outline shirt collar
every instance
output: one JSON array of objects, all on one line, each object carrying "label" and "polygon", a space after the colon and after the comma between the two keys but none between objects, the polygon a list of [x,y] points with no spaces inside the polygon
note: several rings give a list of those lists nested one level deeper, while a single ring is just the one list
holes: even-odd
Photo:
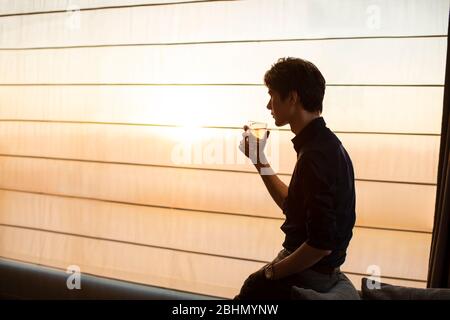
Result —
[{"label": "shirt collar", "polygon": [[291,140],[294,146],[295,151],[298,153],[306,143],[314,138],[320,130],[326,126],[326,124],[323,118],[324,117],[319,117],[313,120],[305,127]]}]

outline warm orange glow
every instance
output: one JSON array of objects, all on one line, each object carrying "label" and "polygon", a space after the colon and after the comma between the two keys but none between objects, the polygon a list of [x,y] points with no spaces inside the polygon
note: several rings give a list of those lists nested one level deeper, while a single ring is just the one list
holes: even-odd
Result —
[{"label": "warm orange glow", "polygon": [[[349,273],[356,285],[373,265],[379,266],[385,281],[419,287],[425,285],[435,199],[446,51],[449,2],[445,0],[374,2],[370,0],[354,1],[343,7],[340,2],[284,0],[282,6],[276,1],[205,1],[167,5],[131,6],[139,0],[79,0],[81,8],[122,4],[124,8],[83,10],[75,27],[66,12],[16,15],[1,18],[0,48],[16,50],[0,50],[0,225],[0,256],[61,268],[74,264],[81,266],[81,272],[159,286],[232,298],[247,275],[273,258],[280,248],[283,236],[279,229],[284,214],[275,205],[252,164],[238,150],[243,125],[252,119],[267,123],[272,130],[266,149],[268,158],[283,183],[288,184],[296,161],[288,125],[277,131],[266,107],[269,97],[263,82],[264,72],[281,56],[298,56],[315,62],[327,80],[323,114],[329,127],[335,131],[351,156],[355,170],[357,194],[357,225],[343,270]],[[5,0],[0,3],[0,14],[65,10],[67,1]],[[380,10],[366,11],[376,5]]]}]

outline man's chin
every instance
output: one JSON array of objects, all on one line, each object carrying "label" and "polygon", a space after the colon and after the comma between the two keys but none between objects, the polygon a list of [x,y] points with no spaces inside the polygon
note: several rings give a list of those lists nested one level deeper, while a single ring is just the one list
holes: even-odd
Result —
[{"label": "man's chin", "polygon": [[275,120],[275,126],[280,127],[284,126],[284,125],[288,123],[283,123],[277,120]]}]

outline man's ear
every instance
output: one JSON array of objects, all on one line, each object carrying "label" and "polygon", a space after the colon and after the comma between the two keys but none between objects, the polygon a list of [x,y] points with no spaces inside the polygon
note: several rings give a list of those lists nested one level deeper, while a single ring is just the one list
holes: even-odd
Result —
[{"label": "man's ear", "polygon": [[298,103],[300,101],[300,97],[297,91],[295,90],[291,90],[289,93],[289,102],[294,105]]}]

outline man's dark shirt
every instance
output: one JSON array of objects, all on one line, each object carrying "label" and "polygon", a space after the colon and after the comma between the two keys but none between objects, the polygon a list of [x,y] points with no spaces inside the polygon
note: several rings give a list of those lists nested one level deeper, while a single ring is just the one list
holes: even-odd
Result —
[{"label": "man's dark shirt", "polygon": [[298,158],[288,189],[288,195],[283,205],[283,209],[286,219],[281,228],[286,235],[283,247],[292,252],[305,242],[309,245],[318,249],[331,250],[331,254],[319,261],[316,265],[324,266],[337,267],[344,263],[346,255],[346,250],[352,236],[352,232],[355,222],[355,199],[354,172],[350,157],[335,134],[327,127],[323,118],[319,117],[311,122],[297,135],[292,140]]}]

